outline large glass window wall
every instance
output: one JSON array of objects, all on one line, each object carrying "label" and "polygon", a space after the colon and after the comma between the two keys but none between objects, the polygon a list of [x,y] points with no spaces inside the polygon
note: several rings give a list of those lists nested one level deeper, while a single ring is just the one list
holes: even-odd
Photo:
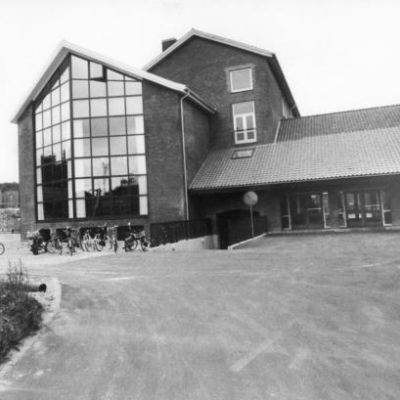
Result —
[{"label": "large glass window wall", "polygon": [[48,84],[35,107],[36,178],[37,214],[39,220],[134,216],[147,214],[147,179],[143,115],[142,86],[141,82],[116,72],[101,65],[75,56],[70,56]]}]

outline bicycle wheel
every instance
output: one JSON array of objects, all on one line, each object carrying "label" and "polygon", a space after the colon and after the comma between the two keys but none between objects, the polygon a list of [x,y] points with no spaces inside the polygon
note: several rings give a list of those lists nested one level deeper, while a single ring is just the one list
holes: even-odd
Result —
[{"label": "bicycle wheel", "polygon": [[53,241],[49,241],[47,244],[47,252],[51,254],[55,254],[57,251],[57,249],[54,242]]},{"label": "bicycle wheel", "polygon": [[87,240],[85,239],[83,239],[82,244],[82,250],[88,252],[89,252],[89,244]]},{"label": "bicycle wheel", "polygon": [[138,239],[134,238],[132,244],[131,249],[132,251],[136,250],[136,247],[137,249],[139,243]]},{"label": "bicycle wheel", "polygon": [[142,251],[147,251],[149,247],[149,241],[145,238],[147,237],[143,237],[140,239],[140,243]]},{"label": "bicycle wheel", "polygon": [[104,247],[103,242],[100,240],[95,240],[94,244],[94,248],[98,251],[102,251]]},{"label": "bicycle wheel", "polygon": [[72,256],[75,250],[74,247],[74,243],[72,239],[68,239],[67,245],[71,256]]},{"label": "bicycle wheel", "polygon": [[62,240],[61,242],[58,238],[56,242],[56,247],[58,251],[59,255],[62,255],[63,249],[63,245]]},{"label": "bicycle wheel", "polygon": [[0,242],[0,255],[4,254],[5,250],[5,248],[4,244]]}]

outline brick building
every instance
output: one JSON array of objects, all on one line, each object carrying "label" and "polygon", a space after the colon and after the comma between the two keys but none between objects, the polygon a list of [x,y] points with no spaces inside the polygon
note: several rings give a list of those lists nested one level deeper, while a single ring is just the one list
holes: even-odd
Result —
[{"label": "brick building", "polygon": [[18,208],[19,206],[19,187],[18,183],[13,182],[11,183],[4,183],[0,184],[0,208]]},{"label": "brick building", "polygon": [[400,171],[400,105],[306,117],[301,117],[276,56],[268,51],[196,30],[192,30],[179,40],[164,40],[162,53],[141,71],[64,42],[41,78],[26,98],[13,119],[19,130],[22,230],[43,227],[74,225],[85,226],[105,223],[122,224],[131,219],[147,228],[156,223],[180,220],[211,218],[215,233],[226,236],[226,226],[233,231],[247,209],[242,200],[244,193],[251,190],[258,194],[258,202],[254,208],[255,217],[267,218],[269,231],[395,226],[400,224],[400,193],[397,189]]}]

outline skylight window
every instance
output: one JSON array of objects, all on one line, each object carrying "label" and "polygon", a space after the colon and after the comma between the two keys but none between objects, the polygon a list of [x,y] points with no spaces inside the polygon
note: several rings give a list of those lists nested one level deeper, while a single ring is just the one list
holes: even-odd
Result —
[{"label": "skylight window", "polygon": [[252,157],[255,151],[255,148],[248,148],[250,149],[245,149],[235,150],[233,153],[231,158],[234,159],[248,158]]}]

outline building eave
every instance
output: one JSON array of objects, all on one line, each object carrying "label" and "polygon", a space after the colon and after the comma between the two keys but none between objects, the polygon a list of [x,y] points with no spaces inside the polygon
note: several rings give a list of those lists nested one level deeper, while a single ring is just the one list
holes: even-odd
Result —
[{"label": "building eave", "polygon": [[194,194],[210,194],[222,192],[226,192],[243,191],[253,189],[255,190],[260,189],[264,190],[267,189],[271,189],[299,184],[320,184],[324,183],[355,179],[363,179],[378,178],[400,176],[400,170],[395,172],[381,173],[362,174],[346,175],[330,177],[307,179],[285,180],[274,182],[254,183],[250,183],[238,185],[217,186],[213,187],[209,186],[201,187],[193,187],[189,186],[189,193]]}]

